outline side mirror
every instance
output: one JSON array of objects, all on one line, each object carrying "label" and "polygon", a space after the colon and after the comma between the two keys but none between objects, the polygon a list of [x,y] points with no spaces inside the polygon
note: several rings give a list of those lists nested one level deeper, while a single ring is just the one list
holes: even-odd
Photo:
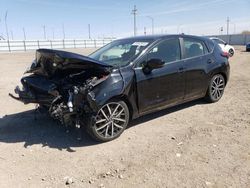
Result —
[{"label": "side mirror", "polygon": [[159,59],[151,59],[145,63],[143,69],[145,73],[149,73],[150,72],[154,69],[157,69],[163,67],[165,63],[163,60]]},{"label": "side mirror", "polygon": [[165,62],[163,60],[159,59],[150,59],[147,63],[147,65],[151,70],[160,68],[164,66]]},{"label": "side mirror", "polygon": [[228,45],[227,41],[224,45],[226,45],[224,46]]}]

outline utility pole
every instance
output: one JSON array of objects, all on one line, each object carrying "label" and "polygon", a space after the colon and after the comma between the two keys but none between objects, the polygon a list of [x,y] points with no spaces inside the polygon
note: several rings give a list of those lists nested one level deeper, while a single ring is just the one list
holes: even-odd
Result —
[{"label": "utility pole", "polygon": [[146,29],[146,27],[144,27],[144,35],[146,35],[147,34]]},{"label": "utility pole", "polygon": [[134,5],[134,10],[133,8],[132,13],[134,17],[134,35],[135,37],[137,33],[136,22],[136,18],[137,12],[136,5]]},{"label": "utility pole", "polygon": [[6,11],[5,16],[5,24],[6,32],[7,40],[9,40],[9,36],[8,29],[7,21],[8,11]]},{"label": "utility pole", "polygon": [[43,30],[44,36],[44,40],[46,40],[46,27],[47,26],[43,25]]},{"label": "utility pole", "polygon": [[64,22],[62,25],[63,37],[64,40],[65,38],[65,33]]},{"label": "utility pole", "polygon": [[152,36],[154,33],[154,18],[150,16],[146,16],[151,20],[152,32]]},{"label": "utility pole", "polygon": [[91,39],[91,28],[89,23],[88,26],[88,38]]},{"label": "utility pole", "polygon": [[23,35],[25,41],[26,39],[26,34],[24,26],[23,28]]},{"label": "utility pole", "polygon": [[229,17],[227,17],[227,35],[229,35],[229,21],[230,23]]}]

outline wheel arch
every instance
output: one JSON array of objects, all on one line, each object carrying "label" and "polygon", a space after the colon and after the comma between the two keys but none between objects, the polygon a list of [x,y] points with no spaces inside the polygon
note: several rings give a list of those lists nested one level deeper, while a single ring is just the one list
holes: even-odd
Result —
[{"label": "wheel arch", "polygon": [[219,67],[214,70],[210,72],[210,76],[209,80],[211,80],[214,75],[220,74],[224,77],[225,81],[225,84],[227,84],[229,77],[230,72],[229,68],[230,70],[229,64],[228,66],[224,65],[223,67]]},{"label": "wheel arch", "polygon": [[226,85],[228,80],[228,79],[226,74],[224,72],[220,72],[216,74],[220,74],[224,77],[225,83]]},{"label": "wheel arch", "polygon": [[116,95],[118,96],[114,96],[107,100],[105,103],[107,103],[114,100],[122,100],[127,106],[129,110],[129,117],[130,121],[132,119],[134,114],[134,110],[130,101],[128,97],[129,96],[123,95]]}]

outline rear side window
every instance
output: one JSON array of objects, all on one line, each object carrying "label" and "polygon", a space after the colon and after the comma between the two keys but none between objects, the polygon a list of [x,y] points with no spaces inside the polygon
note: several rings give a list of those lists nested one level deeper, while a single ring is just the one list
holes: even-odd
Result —
[{"label": "rear side window", "polygon": [[208,41],[207,39],[207,45],[210,53],[211,52],[212,52],[214,48],[215,44],[213,40],[209,39]]},{"label": "rear side window", "polygon": [[155,46],[149,51],[148,56],[148,60],[153,59],[160,59],[164,61],[167,63],[176,61],[180,60],[181,56],[179,40],[178,38],[174,38],[172,39],[168,39],[161,42]]},{"label": "rear side window", "polygon": [[207,50],[206,47],[202,41],[196,39],[184,38],[183,40],[184,44],[185,54],[185,58],[190,58],[204,55],[205,54],[209,52]]}]

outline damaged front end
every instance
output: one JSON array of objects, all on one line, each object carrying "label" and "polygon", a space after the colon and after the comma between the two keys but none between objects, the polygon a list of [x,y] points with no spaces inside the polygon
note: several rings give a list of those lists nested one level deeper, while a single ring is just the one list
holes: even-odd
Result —
[{"label": "damaged front end", "polygon": [[39,104],[39,106],[46,108],[52,117],[59,120],[62,124],[80,126],[80,122],[85,115],[96,112],[98,109],[98,105],[95,100],[95,94],[92,90],[108,78],[112,67],[106,64],[87,57],[72,53],[63,51],[43,49],[39,49],[36,53],[36,58],[31,67],[25,72],[31,74],[21,79],[22,89],[18,85],[15,89],[15,95],[8,94],[13,98],[26,104],[31,103]]}]

